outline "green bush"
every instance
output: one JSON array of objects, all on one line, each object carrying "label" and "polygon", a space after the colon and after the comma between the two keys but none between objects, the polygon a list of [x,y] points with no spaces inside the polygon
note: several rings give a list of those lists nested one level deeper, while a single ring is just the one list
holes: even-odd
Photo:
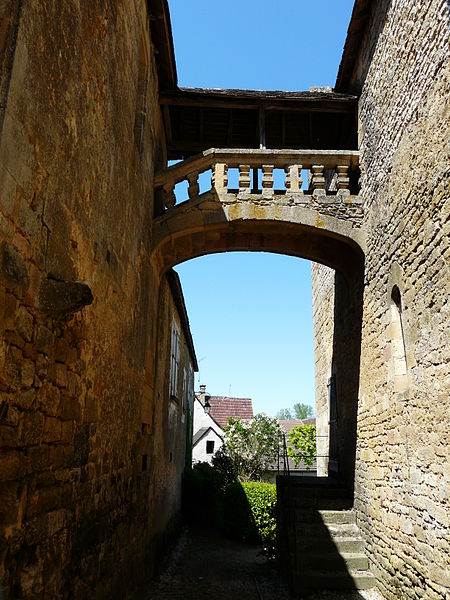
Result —
[{"label": "green bush", "polygon": [[259,482],[247,482],[242,484],[245,493],[249,504],[257,531],[265,552],[271,558],[275,557],[276,541],[276,514],[277,506],[276,485],[274,484]]},{"label": "green bush", "polygon": [[207,463],[198,463],[189,471],[185,472],[183,483],[183,509],[185,520],[190,523],[215,528],[220,528],[223,523],[223,476]]},{"label": "green bush", "polygon": [[302,460],[308,471],[316,459],[316,425],[300,425],[292,428],[289,434],[288,440],[292,446],[288,446],[287,453],[293,460],[296,468],[297,468]]},{"label": "green bush", "polygon": [[251,541],[260,541],[268,558],[275,557],[276,539],[276,485],[262,482],[243,482],[230,485],[225,492],[225,524],[228,533],[234,537]]}]

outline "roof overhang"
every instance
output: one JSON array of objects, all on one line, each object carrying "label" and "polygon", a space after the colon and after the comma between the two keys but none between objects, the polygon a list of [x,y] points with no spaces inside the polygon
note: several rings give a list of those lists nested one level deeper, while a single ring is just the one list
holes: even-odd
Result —
[{"label": "roof overhang", "polygon": [[365,62],[365,69],[370,63],[370,59],[376,47],[376,40],[384,24],[391,0],[381,0],[377,2],[373,0],[355,0],[342,56],[334,89],[337,93],[346,93],[350,92],[359,95],[365,78],[365,72],[358,73],[357,78],[355,68],[357,61],[362,49],[362,45],[366,39],[368,46],[364,48]]},{"label": "roof overhang", "polygon": [[181,285],[180,279],[177,273],[171,268],[167,273],[167,278],[175,305],[177,309],[188,349],[192,359],[194,372],[198,372],[198,365],[194,345],[190,328],[188,316]]},{"label": "roof overhang", "polygon": [[226,89],[178,88],[160,95],[160,102],[163,108],[167,145],[168,159],[183,159],[212,147],[243,148],[298,149],[302,148],[325,149],[344,148],[350,150],[357,148],[357,98],[353,95],[335,93],[329,89],[304,92],[263,91]]},{"label": "roof overhang", "polygon": [[167,0],[147,0],[148,11],[150,22],[151,35],[154,48],[156,64],[158,73],[159,87],[161,91],[166,91],[176,89],[177,85],[177,74],[173,41],[170,18],[170,14]]}]

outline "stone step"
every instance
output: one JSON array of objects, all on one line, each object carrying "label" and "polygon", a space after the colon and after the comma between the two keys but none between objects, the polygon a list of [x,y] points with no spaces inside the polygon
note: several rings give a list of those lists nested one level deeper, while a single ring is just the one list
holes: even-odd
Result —
[{"label": "stone step", "polygon": [[[364,551],[364,544],[363,540],[353,536],[349,537],[335,537],[334,539],[330,538],[314,537],[305,537],[297,538],[297,545],[296,549],[297,553],[323,552],[336,551],[340,552],[357,553]],[[290,541],[294,542],[294,538]]]},{"label": "stone step", "polygon": [[335,524],[313,523],[294,523],[295,527],[292,527],[291,534],[299,538],[306,537],[331,538],[333,539],[337,537],[354,537],[358,540],[360,537],[359,530],[356,524],[352,523]]},{"label": "stone step", "polygon": [[306,589],[337,590],[335,589],[346,590],[365,590],[375,587],[375,577],[368,571],[351,570],[346,572],[324,571],[296,571],[294,576],[296,581],[295,589],[299,590]]},{"label": "stone step", "polygon": [[319,510],[318,513],[323,523],[328,524],[352,524],[356,523],[356,516],[352,510],[340,510],[336,511],[330,510]]},{"label": "stone step", "polygon": [[297,524],[306,523],[322,523],[327,525],[330,524],[352,524],[356,522],[355,515],[352,510],[316,510],[308,508],[296,508],[292,516],[294,517]]},{"label": "stone step", "polygon": [[286,489],[281,491],[280,494],[284,504],[289,504],[294,502],[298,499],[300,500],[305,498],[324,499],[348,499],[349,495],[348,490],[344,487],[316,488],[312,487]]},{"label": "stone step", "polygon": [[352,500],[348,498],[319,498],[297,497],[288,505],[291,510],[299,508],[309,508],[313,510],[350,510],[353,506]]},{"label": "stone step", "polygon": [[369,568],[368,560],[365,554],[361,552],[339,552],[335,550],[330,552],[304,553],[299,561],[298,569],[303,571],[330,570],[334,572],[348,572],[349,570],[364,571]]}]

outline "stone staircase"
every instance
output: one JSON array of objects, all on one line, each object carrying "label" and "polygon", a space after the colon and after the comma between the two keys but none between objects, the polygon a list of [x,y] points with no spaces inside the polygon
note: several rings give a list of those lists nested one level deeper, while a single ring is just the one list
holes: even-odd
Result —
[{"label": "stone staircase", "polygon": [[285,568],[293,593],[297,596],[304,595],[307,590],[321,589],[326,590],[360,590],[374,587],[375,580],[369,569],[368,559],[364,552],[364,544],[358,528],[347,489],[339,482],[326,478],[294,478],[280,477],[277,482],[279,511],[278,530],[281,561]]}]

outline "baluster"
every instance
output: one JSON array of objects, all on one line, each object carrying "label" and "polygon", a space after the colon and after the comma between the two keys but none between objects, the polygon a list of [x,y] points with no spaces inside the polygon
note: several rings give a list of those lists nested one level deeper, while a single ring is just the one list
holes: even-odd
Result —
[{"label": "baluster", "polygon": [[262,165],[262,188],[264,189],[268,189],[272,190],[273,189],[274,181],[273,174],[274,166],[272,165]]},{"label": "baluster", "polygon": [[303,194],[302,186],[303,180],[301,175],[302,165],[300,164],[298,165],[286,165],[284,168],[286,174],[285,183],[286,189],[294,193],[298,193]]},{"label": "baluster", "polygon": [[312,172],[311,183],[311,187],[315,195],[325,195],[325,189],[324,166],[322,165],[313,165],[311,168]]},{"label": "baluster", "polygon": [[336,167],[337,175],[337,189],[340,190],[344,190],[349,188],[349,182],[350,182],[348,174],[349,167],[347,166],[339,165]]},{"label": "baluster", "polygon": [[175,204],[176,201],[174,189],[175,183],[172,181],[167,183],[163,186],[164,194],[164,204],[167,210],[168,209],[173,208]]},{"label": "baluster", "polygon": [[251,169],[250,165],[239,165],[239,191],[250,191],[250,181],[251,183],[250,170]]},{"label": "baluster", "polygon": [[228,182],[228,178],[227,174],[228,170],[228,166],[224,163],[217,163],[212,165],[212,173],[211,184],[212,188],[215,188],[217,192],[227,192]]},{"label": "baluster", "polygon": [[187,175],[188,184],[188,193],[189,199],[191,199],[198,195],[199,191],[198,176],[199,175],[196,171]]}]

